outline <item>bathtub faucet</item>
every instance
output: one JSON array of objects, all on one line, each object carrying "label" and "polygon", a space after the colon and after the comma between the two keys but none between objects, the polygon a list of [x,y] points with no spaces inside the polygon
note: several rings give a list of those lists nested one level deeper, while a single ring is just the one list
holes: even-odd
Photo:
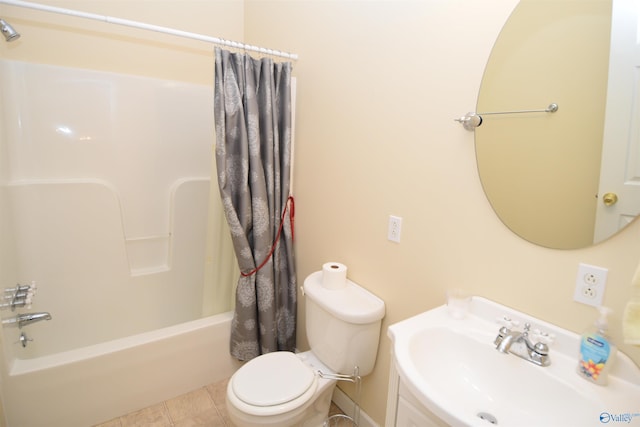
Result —
[{"label": "bathtub faucet", "polygon": [[0,309],[10,308],[12,312],[17,308],[30,308],[33,297],[37,291],[36,283],[33,282],[29,285],[22,286],[24,285],[17,284],[15,288],[5,288],[4,292],[3,299],[9,301],[5,303],[0,303]]},{"label": "bathtub faucet", "polygon": [[20,314],[16,317],[19,328],[43,320],[51,320],[52,316],[47,312],[39,312],[37,313],[28,313]]},{"label": "bathtub faucet", "polygon": [[2,322],[3,325],[9,325],[16,324],[20,328],[27,325],[43,320],[51,320],[52,316],[47,312],[39,312],[35,313],[28,313],[20,314],[15,317],[7,319],[3,319]]}]

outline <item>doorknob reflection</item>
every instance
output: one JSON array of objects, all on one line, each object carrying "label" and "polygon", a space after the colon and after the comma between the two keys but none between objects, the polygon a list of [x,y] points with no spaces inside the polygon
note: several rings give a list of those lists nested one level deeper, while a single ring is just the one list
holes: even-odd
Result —
[{"label": "doorknob reflection", "polygon": [[605,193],[603,197],[603,203],[607,206],[611,206],[618,202],[618,198],[617,194],[613,193]]}]

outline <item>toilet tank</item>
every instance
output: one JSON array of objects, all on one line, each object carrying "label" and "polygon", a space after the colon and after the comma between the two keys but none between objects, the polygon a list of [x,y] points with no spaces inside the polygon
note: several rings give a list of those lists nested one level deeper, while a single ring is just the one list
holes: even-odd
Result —
[{"label": "toilet tank", "polygon": [[346,286],[339,289],[328,289],[322,285],[322,270],[308,276],[304,282],[304,292],[306,299],[306,331],[311,351],[325,364],[337,373],[351,375],[354,371],[354,367],[358,366],[360,376],[368,375],[373,369],[377,353],[382,319],[385,313],[385,306],[383,301],[362,287],[347,279]]}]

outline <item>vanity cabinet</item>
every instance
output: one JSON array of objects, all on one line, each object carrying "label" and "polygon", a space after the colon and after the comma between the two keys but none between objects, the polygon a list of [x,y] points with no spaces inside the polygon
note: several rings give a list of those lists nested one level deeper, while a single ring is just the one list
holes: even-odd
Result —
[{"label": "vanity cabinet", "polygon": [[385,426],[390,427],[448,427],[448,425],[441,420],[419,402],[402,381],[396,369],[392,358],[390,370],[387,406],[387,413]]}]

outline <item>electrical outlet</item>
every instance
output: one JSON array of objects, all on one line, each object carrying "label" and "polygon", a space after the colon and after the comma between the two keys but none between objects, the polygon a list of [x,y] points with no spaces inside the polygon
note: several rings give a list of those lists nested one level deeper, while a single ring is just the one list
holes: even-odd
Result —
[{"label": "electrical outlet", "polygon": [[400,241],[402,219],[403,218],[391,215],[389,216],[388,231],[388,240],[399,243]]},{"label": "electrical outlet", "polygon": [[607,278],[608,269],[591,265],[580,263],[578,269],[576,280],[574,295],[574,300],[581,303],[594,306],[601,306],[603,298],[605,286]]},{"label": "electrical outlet", "polygon": [[597,297],[597,291],[595,287],[587,286],[582,289],[582,295],[586,298],[590,299],[591,300]]},{"label": "electrical outlet", "polygon": [[583,279],[584,283],[588,284],[586,285],[594,286],[598,284],[598,276],[592,272],[588,272],[584,274]]}]

